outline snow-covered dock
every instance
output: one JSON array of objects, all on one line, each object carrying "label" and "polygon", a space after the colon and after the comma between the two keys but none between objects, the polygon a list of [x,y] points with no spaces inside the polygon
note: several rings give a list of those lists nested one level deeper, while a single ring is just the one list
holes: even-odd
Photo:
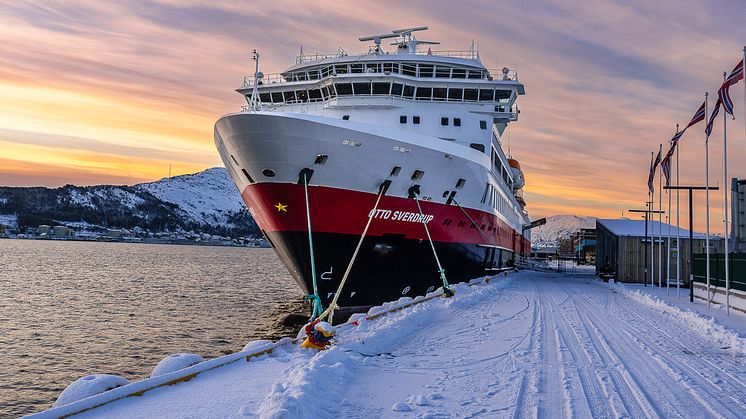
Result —
[{"label": "snow-covered dock", "polygon": [[746,338],[735,331],[672,306],[590,278],[524,271],[472,286],[456,285],[454,298],[437,298],[340,330],[338,343],[326,351],[306,350],[292,344],[280,345],[269,354],[233,362],[201,373],[187,381],[146,391],[139,396],[122,398],[78,415],[82,417],[519,417],[746,417]]}]

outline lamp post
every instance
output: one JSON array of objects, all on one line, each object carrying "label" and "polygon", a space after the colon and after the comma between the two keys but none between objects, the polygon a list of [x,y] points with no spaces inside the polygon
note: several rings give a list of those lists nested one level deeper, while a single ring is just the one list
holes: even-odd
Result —
[{"label": "lamp post", "polygon": [[693,190],[718,190],[718,186],[665,186],[664,189],[688,190],[689,198],[689,257],[690,273],[689,277],[690,281],[689,286],[690,290],[689,295],[690,302],[693,302],[693,284],[694,272],[693,249]]}]

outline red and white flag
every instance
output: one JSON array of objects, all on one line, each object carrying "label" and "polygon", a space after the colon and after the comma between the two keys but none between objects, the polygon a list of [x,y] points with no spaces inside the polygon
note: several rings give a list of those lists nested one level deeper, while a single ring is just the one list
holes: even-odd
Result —
[{"label": "red and white flag", "polygon": [[651,155],[651,163],[648,181],[648,184],[650,192],[653,193],[654,191],[654,183],[655,171],[658,165],[661,161],[661,151],[659,148],[659,151],[654,162]]},{"label": "red and white flag", "polygon": [[671,166],[671,158],[672,158],[678,143],[677,141],[672,141],[670,149],[664,157],[661,162],[661,169],[666,179],[666,186],[670,186]]},{"label": "red and white flag", "polygon": [[722,102],[718,99],[711,114],[705,129],[706,139],[706,143],[709,139],[710,134],[711,135],[715,119],[719,113],[720,106]]},{"label": "red and white flag", "polygon": [[721,86],[718,92],[719,101],[722,103],[725,112],[734,117],[734,105],[729,93],[729,88],[744,78],[744,61],[742,59],[728,76]]},{"label": "red and white flag", "polygon": [[672,139],[671,138],[671,142],[678,142],[688,128],[704,120],[706,111],[705,113],[706,105],[704,101],[699,108],[695,113],[691,120],[686,127],[682,130],[676,133]]}]

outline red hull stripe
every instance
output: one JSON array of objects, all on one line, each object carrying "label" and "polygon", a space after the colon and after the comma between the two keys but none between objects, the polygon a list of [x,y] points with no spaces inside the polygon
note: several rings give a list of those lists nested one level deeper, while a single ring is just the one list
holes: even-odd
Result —
[{"label": "red hull stripe", "polygon": [[[480,227],[481,231],[474,227],[458,206],[432,202],[421,201],[422,210],[433,240],[437,242],[478,244],[496,246],[515,251],[521,252],[521,235],[492,214],[480,210],[464,209]],[[304,191],[303,185],[284,183],[260,183],[247,186],[241,195],[260,228],[266,232],[285,231],[307,231],[307,226]],[[360,235],[376,200],[377,194],[320,186],[309,186],[309,198],[312,229],[317,232]],[[409,239],[427,240],[415,200],[411,199],[383,196],[368,232],[368,236],[381,236],[385,234],[397,234]],[[526,240],[523,249],[530,250],[530,243]]]}]

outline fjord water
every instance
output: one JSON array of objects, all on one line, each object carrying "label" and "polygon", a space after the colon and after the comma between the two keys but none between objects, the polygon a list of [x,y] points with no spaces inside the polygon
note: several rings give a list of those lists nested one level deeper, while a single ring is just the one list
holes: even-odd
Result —
[{"label": "fjord water", "polygon": [[131,381],[146,378],[161,359],[173,353],[196,353],[207,359],[240,350],[247,341],[291,335],[295,331],[281,328],[277,320],[287,312],[306,312],[301,293],[271,249],[27,240],[0,240],[0,417],[23,415],[49,408],[62,390],[75,379],[94,373],[119,374]]}]

